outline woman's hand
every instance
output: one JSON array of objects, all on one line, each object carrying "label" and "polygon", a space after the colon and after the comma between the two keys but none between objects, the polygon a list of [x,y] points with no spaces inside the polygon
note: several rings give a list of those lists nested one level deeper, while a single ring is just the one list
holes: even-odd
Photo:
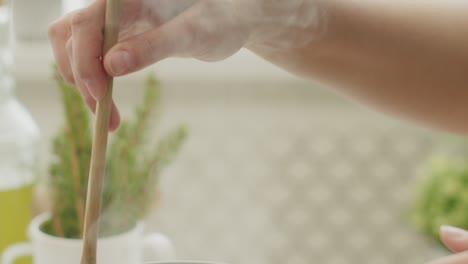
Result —
[{"label": "woman's hand", "polygon": [[[189,57],[207,61],[218,61],[231,56],[244,46],[254,48],[279,50],[292,47],[302,46],[315,37],[310,30],[319,27],[318,10],[314,0],[290,0],[286,1],[268,0],[123,0],[123,12],[119,42],[101,59],[105,8],[105,0],[97,0],[88,7],[67,15],[50,26],[49,35],[59,70],[65,79],[79,88],[85,101],[91,109],[95,109],[96,101],[101,99],[105,94],[105,72],[115,77],[134,72],[168,57]],[[111,129],[115,129],[120,121],[114,105],[111,121]]]},{"label": "woman's hand", "polygon": [[443,226],[441,229],[441,238],[444,244],[450,249],[457,254],[439,259],[440,260],[433,261],[427,264],[464,264],[468,263],[468,232],[464,230],[455,227]]},{"label": "woman's hand", "polygon": [[[123,0],[123,11],[119,41],[117,45],[109,51],[103,59],[101,58],[103,37],[102,33],[105,15],[105,0],[97,0],[88,7],[67,15],[50,26],[49,31],[49,36],[59,70],[66,81],[77,86],[88,106],[94,111],[96,106],[96,100],[102,99],[105,94],[106,72],[113,76],[119,76],[134,72],[163,59],[173,56],[191,57],[208,61],[214,61],[226,58],[238,51],[245,43],[249,35],[249,30],[238,20],[232,1],[226,0],[203,1],[191,0]],[[119,122],[119,115],[114,104],[111,120],[110,130],[116,129]]]},{"label": "woman's hand", "polygon": [[[291,72],[335,88],[336,90],[382,110],[435,127],[450,131],[468,135],[467,112],[468,90],[466,90],[468,61],[468,16],[468,4],[463,1],[444,1],[436,0],[414,1],[284,0],[123,0],[123,17],[119,43],[101,59],[102,32],[106,0],[96,0],[91,6],[66,16],[50,27],[50,38],[60,71],[69,82],[76,84],[88,105],[94,110],[96,100],[102,98],[105,93],[105,72],[113,76],[119,76],[136,71],[168,57],[177,56],[190,57],[208,61],[221,60],[230,56],[243,47],[248,48],[269,61]],[[118,127],[118,114],[114,107],[110,129]]]}]

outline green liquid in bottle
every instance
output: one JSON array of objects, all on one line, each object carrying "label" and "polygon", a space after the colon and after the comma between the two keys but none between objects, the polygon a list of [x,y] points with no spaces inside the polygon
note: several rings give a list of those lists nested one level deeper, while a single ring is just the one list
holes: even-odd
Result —
[{"label": "green liquid in bottle", "polygon": [[[28,240],[27,235],[27,228],[32,217],[31,212],[33,189],[33,185],[27,185],[17,189],[9,190],[0,190],[0,256],[7,247],[17,243],[25,242]],[[21,258],[16,261],[15,264],[30,264],[31,262],[30,258]]]}]

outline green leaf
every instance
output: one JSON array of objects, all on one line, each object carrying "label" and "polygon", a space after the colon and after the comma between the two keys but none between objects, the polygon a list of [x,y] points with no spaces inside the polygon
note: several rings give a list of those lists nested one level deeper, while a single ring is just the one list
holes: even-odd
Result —
[{"label": "green leaf", "polygon": [[[104,188],[100,231],[102,236],[106,236],[121,233],[131,228],[140,220],[145,217],[150,204],[162,170],[172,162],[183,144],[187,135],[187,129],[182,126],[175,129],[167,135],[163,137],[161,141],[153,146],[148,138],[149,134],[153,135],[153,129],[160,113],[161,93],[160,84],[152,74],[145,83],[145,92],[141,103],[135,107],[134,119],[128,120],[123,120],[120,128],[114,135],[109,145]],[[55,137],[52,143],[54,158],[49,167],[48,187],[53,194],[53,206],[54,218],[45,226],[44,230],[53,235],[74,238],[80,237],[82,226],[81,220],[85,203],[86,191],[92,144],[90,118],[90,114],[77,89],[67,83],[56,73],[55,77],[62,96],[65,125]]]}]

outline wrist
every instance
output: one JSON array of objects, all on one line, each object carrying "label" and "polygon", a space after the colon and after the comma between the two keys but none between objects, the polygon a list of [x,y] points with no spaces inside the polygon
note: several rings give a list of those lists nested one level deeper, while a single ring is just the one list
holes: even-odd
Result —
[{"label": "wrist", "polygon": [[326,13],[324,8],[315,0],[289,0],[285,1],[281,0],[235,0],[235,9],[236,15],[248,32],[248,38],[246,42],[246,47],[251,49],[261,47],[273,49],[286,49],[299,48],[307,45],[321,36],[325,30],[326,24]]}]

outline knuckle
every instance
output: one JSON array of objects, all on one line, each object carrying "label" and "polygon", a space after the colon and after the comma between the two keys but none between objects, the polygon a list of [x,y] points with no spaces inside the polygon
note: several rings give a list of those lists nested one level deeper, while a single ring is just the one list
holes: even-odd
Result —
[{"label": "knuckle", "polygon": [[86,71],[87,67],[84,67],[80,65],[77,65],[77,71],[76,76],[79,80],[83,81],[92,79],[92,75],[88,72]]},{"label": "knuckle", "polygon": [[94,79],[96,74],[95,72],[93,76],[93,73],[89,71],[89,67],[87,67],[87,65],[78,64],[80,65],[76,65],[76,69],[75,78],[82,82],[88,81]]},{"label": "knuckle", "polygon": [[63,78],[67,83],[71,85],[75,85],[75,81],[72,73],[70,72],[63,72],[62,75]]},{"label": "knuckle", "polygon": [[83,95],[82,94],[83,99],[88,107],[94,112],[96,106],[96,102],[91,96]]},{"label": "knuckle", "polygon": [[63,35],[64,29],[65,26],[63,25],[62,21],[58,21],[51,23],[48,28],[48,35],[50,39],[53,39],[61,37]]},{"label": "knuckle", "polygon": [[59,28],[58,28],[59,26],[57,22],[53,22],[55,23],[50,24],[48,28],[48,35],[50,39],[54,38],[59,35]]},{"label": "knuckle", "polygon": [[71,23],[72,27],[79,27],[81,26],[88,21],[89,17],[87,12],[85,10],[82,10],[78,11],[73,15],[71,19]]},{"label": "knuckle", "polygon": [[74,75],[71,68],[68,66],[64,66],[59,63],[57,64],[60,75],[66,83],[70,84],[71,85],[75,85],[75,82]]}]

